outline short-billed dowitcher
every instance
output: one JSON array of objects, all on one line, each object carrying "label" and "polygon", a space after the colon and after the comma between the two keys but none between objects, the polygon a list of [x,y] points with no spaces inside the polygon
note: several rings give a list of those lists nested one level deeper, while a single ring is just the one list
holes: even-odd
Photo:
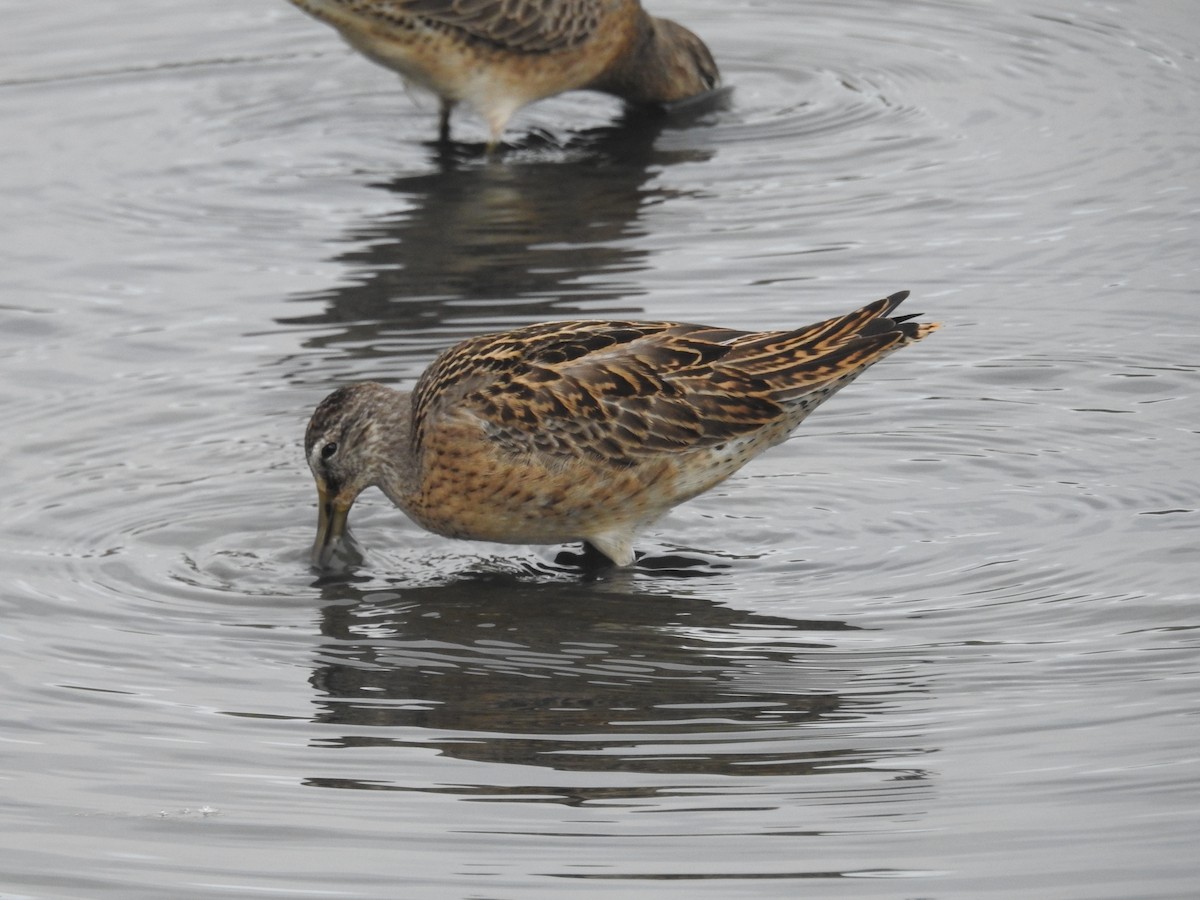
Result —
[{"label": "short-billed dowitcher", "polygon": [[696,35],[674,21],[649,16],[637,0],[290,0],[294,5],[336,28],[350,45],[370,59],[399,73],[407,82],[432,91],[440,98],[439,137],[449,141],[449,117],[456,104],[466,102],[489,123],[491,147],[499,143],[508,120],[518,109],[534,101],[571,90],[586,89],[608,93],[635,104],[662,104],[682,100],[715,88],[719,81],[718,69],[706,45]]},{"label": "short-billed dowitcher", "polygon": [[305,452],[319,491],[318,531],[311,555],[315,565],[326,566],[340,546],[352,504],[363,489],[374,485],[421,527],[445,536],[511,543],[549,544],[583,540],[620,567],[634,562],[633,535],[676,505],[712,488],[766,449],[783,441],[814,408],[890,352],[925,337],[939,326],[892,314],[908,292],[899,292],[848,314],[790,331],[749,332],[672,322],[568,321],[538,324],[467,340],[439,354],[410,393],[368,382],[342,386],[319,403],[306,429]]}]

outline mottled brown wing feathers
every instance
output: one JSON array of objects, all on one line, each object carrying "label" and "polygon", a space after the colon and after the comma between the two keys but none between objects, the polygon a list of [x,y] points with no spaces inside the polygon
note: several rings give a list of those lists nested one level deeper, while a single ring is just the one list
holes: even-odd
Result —
[{"label": "mottled brown wing feathers", "polygon": [[581,321],[549,323],[468,340],[440,356],[420,380],[414,393],[414,436],[419,446],[423,433],[438,417],[466,410],[483,421],[493,442],[514,453],[540,452],[565,458],[595,457],[617,465],[632,465],[645,456],[714,446],[765,427],[788,415],[789,405],[809,395],[828,393],[898,346],[926,335],[935,325],[899,322],[886,316],[904,297],[898,294],[848,314],[790,332],[749,333],[689,324]]},{"label": "mottled brown wing feathers", "polygon": [[768,371],[774,371],[783,357],[815,359],[827,353],[851,336],[894,330],[894,320],[886,318],[886,312],[895,305],[889,297],[844,315],[790,331],[751,334],[738,344],[738,363],[753,370],[757,365]]},{"label": "mottled brown wing feathers", "polygon": [[543,53],[566,49],[578,45],[594,33],[605,7],[612,6],[612,0],[395,0],[394,6],[398,12],[419,17],[436,27],[451,28],[475,39],[507,49],[528,53]]}]

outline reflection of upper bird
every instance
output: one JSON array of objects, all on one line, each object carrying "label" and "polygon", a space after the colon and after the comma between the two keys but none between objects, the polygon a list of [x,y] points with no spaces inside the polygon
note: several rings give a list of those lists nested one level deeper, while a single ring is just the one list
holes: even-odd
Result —
[{"label": "reflection of upper bird", "polygon": [[666,103],[685,99],[717,87],[720,75],[708,49],[697,36],[673,21],[649,16],[637,0],[290,0],[295,5],[336,28],[353,47],[376,62],[400,73],[406,80],[437,93],[440,99],[439,135],[443,141],[449,139],[449,116],[456,103],[466,102],[487,119],[491,146],[499,142],[510,117],[525,104],[576,88],[603,91],[637,104]]},{"label": "reflection of upper bird", "polygon": [[411,394],[373,383],[346,385],[322,400],[308,424],[304,449],[319,492],[319,523],[312,561],[325,566],[340,545],[351,506],[361,490],[375,485],[422,527],[447,536],[514,543],[558,543],[582,539],[620,566],[634,562],[633,534],[674,506],[713,487],[769,447],[781,442],[814,408],[885,355],[931,333],[938,325],[891,314],[908,293],[901,292],[845,315],[792,331],[745,332],[699,325],[658,322],[574,321],[546,323],[469,339],[442,353],[424,373]]}]

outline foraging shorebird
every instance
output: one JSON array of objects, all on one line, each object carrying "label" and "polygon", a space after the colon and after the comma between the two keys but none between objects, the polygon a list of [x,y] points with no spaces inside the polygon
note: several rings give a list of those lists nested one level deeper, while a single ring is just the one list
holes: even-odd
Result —
[{"label": "foraging shorebird", "polygon": [[781,443],[813,409],[889,353],[925,337],[939,326],[892,314],[908,292],[900,292],[850,313],[791,331],[749,332],[674,322],[568,321],[538,324],[469,339],[441,353],[422,375],[411,393],[368,382],[341,386],[318,405],[307,427],[304,450],[318,489],[318,531],[312,551],[313,565],[327,566],[341,545],[351,507],[361,491],[374,485],[421,527],[445,536],[510,543],[551,544],[582,540],[620,567],[634,563],[633,536],[671,508],[715,486],[771,446]]},{"label": "foraging shorebird", "polygon": [[439,138],[449,141],[451,112],[458,103],[467,103],[487,121],[490,131],[489,148],[499,144],[508,121],[517,110],[534,101],[571,90],[588,89],[612,94],[634,104],[666,104],[699,95],[719,86],[719,71],[707,47],[695,34],[673,21],[650,16],[636,0],[290,0],[295,6],[336,28],[351,46],[370,59],[399,73],[407,82],[432,91],[440,98]]}]

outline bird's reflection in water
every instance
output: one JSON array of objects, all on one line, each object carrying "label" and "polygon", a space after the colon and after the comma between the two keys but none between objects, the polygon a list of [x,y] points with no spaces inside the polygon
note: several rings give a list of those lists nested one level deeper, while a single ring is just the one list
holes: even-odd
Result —
[{"label": "bird's reflection in water", "polygon": [[[635,298],[644,291],[630,275],[647,267],[649,251],[630,239],[644,233],[643,210],[679,196],[658,177],[667,166],[711,157],[712,149],[692,146],[665,150],[656,143],[664,128],[676,126],[683,113],[668,114],[658,110],[630,110],[615,124],[578,133],[563,144],[535,134],[508,148],[502,159],[477,160],[477,148],[459,143],[433,147],[433,170],[375,184],[398,200],[397,209],[356,222],[343,238],[350,248],[333,259],[347,269],[347,281],[324,292],[296,296],[295,301],[321,301],[320,311],[279,320],[280,324],[318,331],[305,341],[306,350],[323,350],[337,358],[415,355],[428,359],[432,352],[468,334],[551,318],[644,315]],[[304,354],[304,368],[312,364],[312,353]]]},{"label": "bird's reflection in water", "polygon": [[[844,690],[854,678],[845,656],[836,657],[836,637],[858,629],[838,621],[803,621],[744,612],[682,592],[658,593],[642,581],[611,583],[539,583],[509,574],[481,573],[446,586],[362,593],[345,583],[327,583],[322,625],[324,641],[310,681],[316,693],[314,721],[330,728],[317,745],[326,748],[436,748],[441,755],[466,760],[531,766],[576,773],[613,771],[685,775],[799,775],[834,765],[844,772],[884,754],[873,742],[830,741],[828,725],[873,721],[879,714],[879,696]],[[309,782],[329,787],[442,791],[484,795],[558,794],[560,788],[410,786],[381,780],[314,778]],[[560,791],[565,802],[575,802],[590,789],[576,785]]]}]

